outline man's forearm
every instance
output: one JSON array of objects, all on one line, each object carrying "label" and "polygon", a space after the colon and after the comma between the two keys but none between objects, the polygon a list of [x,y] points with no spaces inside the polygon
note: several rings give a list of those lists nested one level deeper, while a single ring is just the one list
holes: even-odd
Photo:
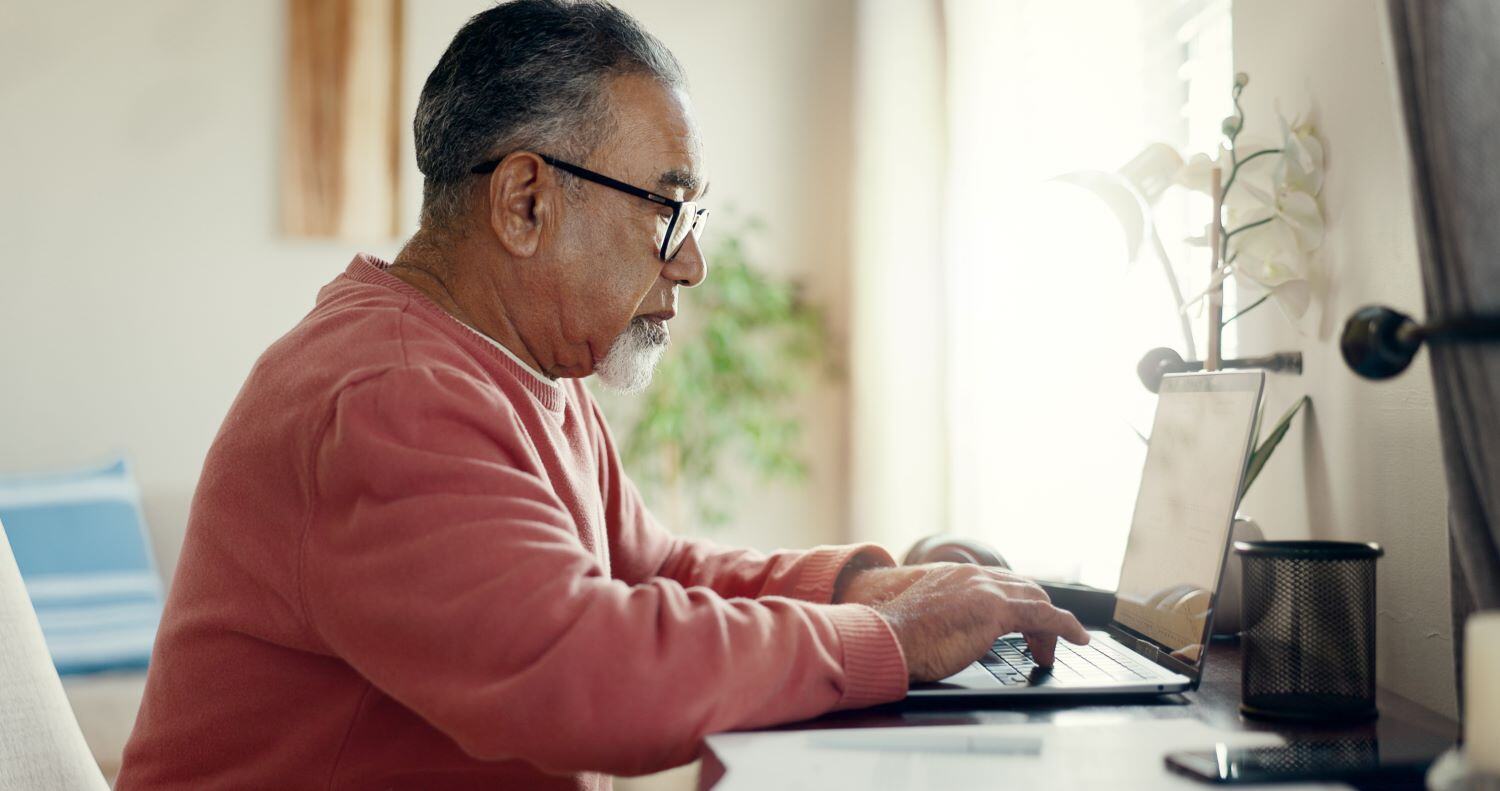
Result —
[{"label": "man's forearm", "polygon": [[838,599],[840,580],[846,582],[861,569],[894,566],[894,560],[883,548],[872,544],[820,547],[810,550],[782,550],[767,555],[753,550],[727,548],[703,540],[677,539],[658,573],[685,586],[704,586],[727,598],[744,597],[782,596],[820,603],[832,603]]}]

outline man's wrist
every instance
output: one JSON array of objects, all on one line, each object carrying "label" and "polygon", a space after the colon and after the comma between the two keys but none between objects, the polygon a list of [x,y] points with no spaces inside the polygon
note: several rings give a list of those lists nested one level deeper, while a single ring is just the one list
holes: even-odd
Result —
[{"label": "man's wrist", "polygon": [[867,571],[874,569],[891,567],[881,559],[868,553],[862,553],[851,558],[845,565],[836,578],[833,589],[832,602],[836,604],[844,602],[851,584],[857,576]]}]

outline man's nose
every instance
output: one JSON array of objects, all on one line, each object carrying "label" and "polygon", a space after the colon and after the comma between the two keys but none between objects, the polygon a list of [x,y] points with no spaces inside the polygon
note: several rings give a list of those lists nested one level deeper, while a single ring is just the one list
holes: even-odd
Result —
[{"label": "man's nose", "polygon": [[696,235],[690,234],[672,260],[663,267],[662,276],[678,285],[693,287],[702,282],[707,276],[707,262],[704,256]]}]

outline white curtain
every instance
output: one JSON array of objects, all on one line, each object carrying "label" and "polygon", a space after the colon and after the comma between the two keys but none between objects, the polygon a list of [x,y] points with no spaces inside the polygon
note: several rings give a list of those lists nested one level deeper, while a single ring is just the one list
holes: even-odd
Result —
[{"label": "white curtain", "polygon": [[[1152,140],[1207,148],[1228,105],[1193,96],[1194,86],[1210,83],[1228,99],[1227,4],[1192,0],[1093,2],[1086,0],[869,0],[861,4],[858,70],[859,148],[855,225],[855,530],[897,548],[938,529],[990,541],[1020,570],[1043,577],[1114,587],[1155,399],[1136,381],[1134,363],[1152,346],[1183,346],[1171,297],[1156,263],[1148,258],[1128,268],[1122,230],[1102,202],[1051,177],[1083,169],[1114,170]],[[1176,194],[1158,207],[1160,223],[1191,289],[1196,269],[1181,241],[1201,207]],[[1224,43],[1208,58],[1197,43],[1220,16]]]},{"label": "white curtain", "polygon": [[944,37],[939,0],[862,0],[857,11],[855,126],[856,141],[853,226],[852,392],[851,485],[853,530],[857,539],[878,541],[899,553],[916,538],[945,529],[948,523],[945,380],[944,274],[940,256],[945,178]]}]

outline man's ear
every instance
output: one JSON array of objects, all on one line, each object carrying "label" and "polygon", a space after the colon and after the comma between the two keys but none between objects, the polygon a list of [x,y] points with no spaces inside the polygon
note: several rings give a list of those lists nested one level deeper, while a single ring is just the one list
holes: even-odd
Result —
[{"label": "man's ear", "polygon": [[550,167],[537,154],[522,151],[507,155],[490,175],[488,187],[490,200],[490,226],[498,241],[513,257],[526,258],[535,255],[540,248],[544,231],[555,231],[554,224],[558,221],[559,185]]}]

